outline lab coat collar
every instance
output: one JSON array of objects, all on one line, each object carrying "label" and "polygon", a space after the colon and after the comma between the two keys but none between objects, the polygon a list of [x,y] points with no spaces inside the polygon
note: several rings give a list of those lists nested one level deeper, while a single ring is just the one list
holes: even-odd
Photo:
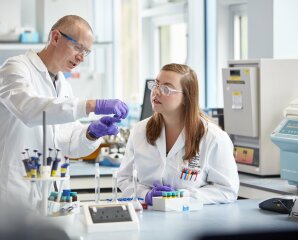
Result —
[{"label": "lab coat collar", "polygon": [[26,56],[30,59],[31,62],[41,74],[47,81],[49,85],[52,89],[52,92],[55,97],[57,94],[51,78],[49,74],[48,70],[46,66],[41,59],[37,54],[37,53],[30,49],[26,52]]},{"label": "lab coat collar", "polygon": [[163,125],[162,131],[159,138],[157,138],[156,143],[156,145],[160,154],[165,161],[166,157],[166,143],[165,132],[165,128]]},{"label": "lab coat collar", "polygon": [[32,63],[38,70],[38,71],[43,72],[48,72],[48,71],[45,65],[37,54],[37,53],[30,49],[26,52],[26,56],[29,58]]},{"label": "lab coat collar", "polygon": [[164,158],[168,157],[169,158],[173,156],[179,152],[185,145],[185,140],[184,127],[180,134],[175,143],[169,152],[167,156],[166,155],[166,141],[165,132],[165,128],[163,125],[162,131],[160,136],[156,141],[156,145],[159,151],[161,156]]},{"label": "lab coat collar", "polygon": [[167,157],[170,158],[173,156],[174,156],[179,152],[180,152],[183,147],[184,149],[185,144],[185,140],[184,127],[177,139],[175,143],[169,152]]}]

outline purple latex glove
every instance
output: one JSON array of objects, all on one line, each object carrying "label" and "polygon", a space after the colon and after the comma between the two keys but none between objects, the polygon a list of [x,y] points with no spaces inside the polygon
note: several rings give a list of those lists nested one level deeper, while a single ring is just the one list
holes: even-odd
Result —
[{"label": "purple latex glove", "polygon": [[152,197],[162,196],[162,192],[167,192],[176,190],[174,188],[168,185],[164,185],[154,184],[154,187],[146,194],[145,201],[148,205],[152,205]]},{"label": "purple latex glove", "polygon": [[114,114],[115,116],[115,117],[124,119],[127,117],[128,113],[129,110],[127,105],[123,102],[117,99],[109,99],[105,100],[101,99],[97,99],[99,100],[96,100],[95,114]]},{"label": "purple latex glove", "polygon": [[119,131],[118,127],[113,123],[120,122],[121,121],[117,118],[108,116],[105,116],[98,120],[91,123],[88,128],[88,134],[93,138],[98,138],[107,135],[117,135]]}]

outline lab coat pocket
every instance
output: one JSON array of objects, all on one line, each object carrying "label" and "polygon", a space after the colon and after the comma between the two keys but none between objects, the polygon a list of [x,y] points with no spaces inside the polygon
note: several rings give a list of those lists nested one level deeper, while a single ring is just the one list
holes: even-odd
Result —
[{"label": "lab coat pocket", "polygon": [[193,188],[191,187],[198,186],[200,183],[200,174],[201,170],[200,167],[192,168],[188,167],[188,164],[181,164],[180,166],[176,166],[175,169],[173,167],[167,174],[167,182],[172,186],[177,189],[182,189],[180,188],[186,189]]},{"label": "lab coat pocket", "polygon": [[200,176],[201,170],[199,158],[199,154],[189,163],[190,162],[186,160],[182,160],[182,156],[175,156],[175,160],[166,162],[168,166],[167,177],[167,182],[172,186],[177,189],[182,189],[180,188],[187,189],[192,188],[200,185]]}]

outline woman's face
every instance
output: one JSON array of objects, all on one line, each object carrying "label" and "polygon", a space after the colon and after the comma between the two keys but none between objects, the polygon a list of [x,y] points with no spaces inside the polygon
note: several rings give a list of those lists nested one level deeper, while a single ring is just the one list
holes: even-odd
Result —
[{"label": "woman's face", "polygon": [[[151,102],[153,111],[160,113],[166,116],[171,116],[176,115],[182,113],[184,97],[183,96],[181,84],[180,82],[182,75],[178,73],[171,71],[166,71],[162,70],[158,75],[156,81],[156,86],[152,89],[151,94]],[[162,87],[166,90],[170,90],[170,95],[168,96],[162,93]],[[165,89],[164,86],[168,86],[168,89]]]}]

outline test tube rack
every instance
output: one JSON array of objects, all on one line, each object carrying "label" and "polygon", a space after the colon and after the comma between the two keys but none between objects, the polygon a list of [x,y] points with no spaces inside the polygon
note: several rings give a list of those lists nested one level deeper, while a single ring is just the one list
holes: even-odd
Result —
[{"label": "test tube rack", "polygon": [[172,198],[164,197],[160,196],[162,197],[154,197],[152,198],[153,202],[153,210],[160,211],[176,211],[180,212],[185,211],[195,211],[200,210],[203,208],[203,204],[202,200],[189,197],[178,197]]}]

